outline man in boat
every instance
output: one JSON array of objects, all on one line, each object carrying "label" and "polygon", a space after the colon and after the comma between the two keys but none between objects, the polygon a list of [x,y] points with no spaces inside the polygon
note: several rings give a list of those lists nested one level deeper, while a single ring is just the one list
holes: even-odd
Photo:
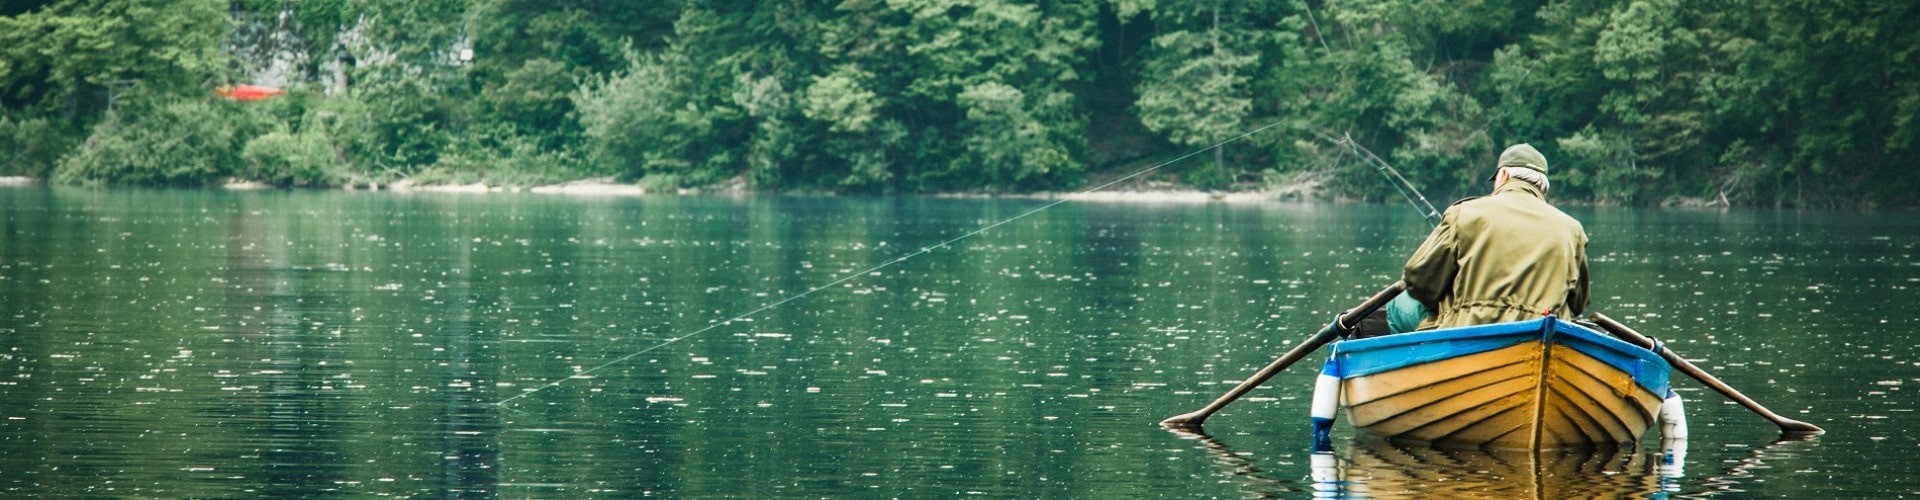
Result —
[{"label": "man in boat", "polygon": [[1534,319],[1549,313],[1562,317],[1577,317],[1587,307],[1589,280],[1585,249],[1588,238],[1579,222],[1544,201],[1550,185],[1547,178],[1548,165],[1543,155],[1527,143],[1509,147],[1499,156],[1491,195],[1463,199],[1449,207],[1432,233],[1406,263],[1402,278],[1408,289],[1387,306],[1387,320],[1392,333]]}]

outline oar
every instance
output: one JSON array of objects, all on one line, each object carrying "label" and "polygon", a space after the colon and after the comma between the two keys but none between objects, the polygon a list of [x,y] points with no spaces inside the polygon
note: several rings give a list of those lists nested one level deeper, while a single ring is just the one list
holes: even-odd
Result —
[{"label": "oar", "polygon": [[[1718,392],[1739,403],[1755,413],[1773,422],[1787,435],[1815,435],[1824,433],[1823,429],[1815,425],[1790,419],[1774,413],[1730,386],[1675,353],[1670,349],[1663,348],[1658,351],[1671,365]],[[1592,319],[1609,332],[1622,339],[1651,350],[1655,348],[1655,342],[1650,338],[1598,312],[1592,314]]]},{"label": "oar", "polygon": [[1404,289],[1404,283],[1396,282],[1354,308],[1336,317],[1335,321],[1319,331],[1202,409],[1163,420],[1160,424],[1173,428],[1198,428],[1206,418],[1233,402],[1296,362],[1336,338],[1341,331],[1350,331],[1354,324],[1391,300]]}]

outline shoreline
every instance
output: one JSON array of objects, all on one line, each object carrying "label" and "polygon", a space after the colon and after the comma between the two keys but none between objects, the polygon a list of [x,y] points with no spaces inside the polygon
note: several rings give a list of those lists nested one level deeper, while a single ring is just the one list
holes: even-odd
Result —
[{"label": "shoreline", "polygon": [[1314,201],[1303,199],[1282,197],[1277,191],[1205,191],[1193,189],[1169,189],[1165,190],[1145,190],[1046,192],[1011,194],[933,194],[928,196],[947,198],[1005,198],[1053,200],[1070,199],[1074,201],[1101,203],[1195,204],[1215,203],[1242,204]]},{"label": "shoreline", "polygon": [[[1247,205],[1282,203],[1358,203],[1364,201],[1326,195],[1314,179],[1297,179],[1291,183],[1257,189],[1203,190],[1163,181],[1122,184],[1092,191],[1046,191],[1022,193],[961,192],[935,193],[916,193],[908,196],[959,199],[995,199],[1070,200],[1093,203],[1184,205],[1210,204]],[[744,180],[738,178],[709,186],[668,190],[650,190],[638,184],[617,182],[609,178],[593,178],[537,186],[443,183],[414,183],[404,180],[392,184],[358,183],[326,188],[284,188],[253,181],[235,180],[201,189],[216,189],[228,191],[364,191],[462,195],[516,193],[588,198],[608,198],[654,196],[847,196],[838,193],[758,191],[746,188]],[[1725,201],[1675,197],[1644,207],[1686,210],[1726,210],[1732,208],[1768,208],[1760,206],[1741,206]],[[51,185],[41,179],[22,176],[0,176],[0,187],[43,187]],[[1597,203],[1590,200],[1554,200],[1555,206],[1620,206],[1614,203]],[[1860,210],[1914,211],[1920,207],[1845,207]],[[1773,207],[1808,209],[1844,207]]]},{"label": "shoreline", "polygon": [[[538,186],[492,185],[481,182],[464,184],[452,183],[414,183],[403,181],[385,185],[374,183],[349,184],[331,188],[284,188],[253,181],[234,180],[210,188],[231,191],[259,191],[334,190],[351,192],[364,191],[397,193],[467,194],[525,193],[577,197],[622,197],[712,195],[737,196],[782,195],[787,193],[754,191],[745,187],[744,182],[728,182],[701,188],[685,188],[668,191],[654,191],[637,184],[616,182],[609,179],[586,179]],[[1191,204],[1217,203],[1240,204],[1316,201],[1287,189],[1210,191],[1170,184],[1154,183],[1150,185],[1115,186],[1111,189],[1095,191],[1046,191],[1026,193],[927,193],[915,195],[942,198],[1000,198],[1049,200],[1070,199],[1087,202],[1104,203]],[[46,186],[45,182],[33,177],[0,176],[0,186]]]},{"label": "shoreline", "polygon": [[[1110,186],[1098,191],[1043,191],[1023,193],[959,192],[935,193],[917,193],[913,195],[940,198],[999,198],[1055,200],[1070,198],[1079,201],[1102,203],[1189,204],[1220,203],[1240,204],[1278,202],[1339,201],[1329,198],[1311,196],[1320,194],[1318,183],[1298,182],[1289,185],[1269,188],[1210,191],[1164,181],[1147,181]],[[493,185],[482,182],[466,183],[417,183],[405,180],[383,185],[376,183],[352,183],[333,188],[345,191],[383,191],[397,193],[485,194],[502,193],[525,193],[585,197],[688,196],[692,195],[751,196],[809,195],[840,196],[836,193],[792,193],[749,189],[741,177],[705,186],[653,191],[639,184],[618,182],[608,176],[533,186],[511,185]],[[255,182],[235,180],[220,187],[229,190],[270,190],[283,189]]]}]

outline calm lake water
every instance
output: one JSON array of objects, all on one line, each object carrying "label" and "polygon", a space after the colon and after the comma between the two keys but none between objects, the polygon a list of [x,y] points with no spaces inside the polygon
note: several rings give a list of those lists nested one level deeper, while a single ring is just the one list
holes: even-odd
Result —
[{"label": "calm lake water", "polygon": [[456,195],[326,192],[243,193],[2,188],[0,204],[0,496],[269,497],[321,496],[678,497],[1304,497],[1322,494],[1422,498],[1439,491],[1523,498],[1585,496],[1879,497],[1920,494],[1919,331],[1913,320],[1920,287],[1920,220],[1911,213],[1570,209],[1590,230],[1596,308],[1648,333],[1779,413],[1828,428],[1817,440],[1775,442],[1777,428],[1688,379],[1675,382],[1689,402],[1692,438],[1679,475],[1660,473],[1656,442],[1623,451],[1529,454],[1448,451],[1357,442],[1340,426],[1337,460],[1316,462],[1309,451],[1307,408],[1316,356],[1209,420],[1207,438],[1167,433],[1156,421],[1203,405],[1352,305],[1391,282],[1428,227],[1405,206],[1066,203],[945,246],[946,242],[1041,206],[1045,201],[909,198],[570,198],[526,194]]}]

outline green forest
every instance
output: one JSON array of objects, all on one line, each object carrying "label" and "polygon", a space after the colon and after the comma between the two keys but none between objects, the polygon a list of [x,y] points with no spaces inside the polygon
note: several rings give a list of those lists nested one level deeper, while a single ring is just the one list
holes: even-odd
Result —
[{"label": "green forest", "polygon": [[[398,182],[533,185],[580,179],[613,179],[663,190],[737,184],[760,192],[895,193],[1009,193],[1076,189],[1272,125],[1277,126],[1155,173],[1164,180],[1215,191],[1305,186],[1317,197],[1375,200],[1398,196],[1364,158],[1375,153],[1435,199],[1483,192],[1493,158],[1509,143],[1530,142],[1549,156],[1556,200],[1636,205],[1680,202],[1764,206],[1911,206],[1920,200],[1920,166],[1910,159],[1920,142],[1920,3],[1907,0],[1669,0],[1427,1],[1405,0],[766,0],[10,0],[0,10],[0,174],[78,185],[213,186],[239,179],[295,188]],[[285,95],[242,103],[215,92],[237,84],[275,84]]]}]

